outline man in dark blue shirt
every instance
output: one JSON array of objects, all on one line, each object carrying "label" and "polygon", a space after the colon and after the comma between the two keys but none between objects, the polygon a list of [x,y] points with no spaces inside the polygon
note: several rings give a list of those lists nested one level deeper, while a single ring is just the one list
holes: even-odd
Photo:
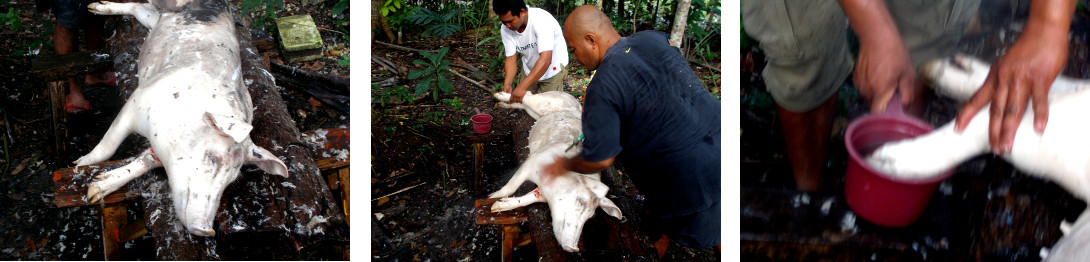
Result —
[{"label": "man in dark blue shirt", "polygon": [[721,143],[720,102],[706,90],[677,48],[671,46],[663,32],[645,31],[621,38],[606,15],[592,6],[583,6],[575,10],[567,19],[564,26],[565,39],[576,60],[591,70],[597,70],[586,91],[582,121],[585,138],[582,154],[571,159],[561,158],[546,170],[546,174],[555,176],[570,170],[582,173],[597,173],[610,166],[615,159],[622,161],[639,191],[646,196],[645,208],[652,214],[648,219],[661,227],[662,235],[656,246],[661,256],[670,240],[695,248],[718,246],[720,242]]}]

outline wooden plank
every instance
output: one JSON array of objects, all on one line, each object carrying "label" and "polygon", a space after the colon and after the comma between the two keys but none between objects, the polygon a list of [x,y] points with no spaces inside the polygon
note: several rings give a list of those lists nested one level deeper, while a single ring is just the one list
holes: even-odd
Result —
[{"label": "wooden plank", "polygon": [[[99,203],[89,203],[86,197],[87,187],[92,180],[98,173],[103,172],[119,167],[129,160],[116,160],[86,166],[66,168],[59,169],[55,171],[53,176],[54,186],[54,204],[58,207],[73,207],[90,205]],[[116,191],[106,196],[103,201],[107,204],[136,199],[139,193],[131,190],[126,185]]]},{"label": "wooden plank", "polygon": [[491,206],[500,199],[496,198],[491,198],[489,199],[478,199],[475,201],[474,210],[475,223],[478,225],[509,225],[518,224],[526,221],[528,217],[526,211],[526,207],[522,207],[507,211],[499,212],[491,212]]},{"label": "wooden plank", "polygon": [[519,233],[518,225],[500,225],[501,235],[501,261],[508,262],[514,261],[514,255],[513,248],[514,250],[515,241],[518,237]]},{"label": "wooden plank", "polygon": [[[303,134],[303,140],[307,142],[315,159],[315,163],[320,170],[331,170],[348,166],[350,163],[350,154],[348,154],[350,139],[350,128],[334,128],[330,129],[309,131]],[[343,154],[343,159],[340,158]]]},{"label": "wooden plank", "polygon": [[89,72],[101,72],[110,70],[113,66],[113,58],[107,50],[97,50],[95,51],[85,51],[45,58],[33,59],[31,73],[41,79],[48,80],[54,80],[85,75]]},{"label": "wooden plank", "polygon": [[101,207],[100,212],[102,231],[103,248],[106,259],[112,261],[120,260],[121,256],[121,251],[119,229],[127,224],[127,209],[123,203],[111,203]]},{"label": "wooden plank", "polygon": [[62,80],[60,81],[53,81],[48,83],[48,92],[50,97],[51,109],[52,126],[54,133],[54,145],[53,149],[56,155],[67,156],[67,148],[68,136],[66,126],[66,93],[69,87],[68,81]]},{"label": "wooden plank", "polygon": [[349,210],[350,206],[350,169],[346,167],[339,170],[338,174],[342,188],[342,199],[345,217],[346,217],[346,223],[350,223],[350,214]]}]

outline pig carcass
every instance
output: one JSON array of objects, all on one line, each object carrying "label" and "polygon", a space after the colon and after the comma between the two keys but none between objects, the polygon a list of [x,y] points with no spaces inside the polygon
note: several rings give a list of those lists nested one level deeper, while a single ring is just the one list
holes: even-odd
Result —
[{"label": "pig carcass", "polygon": [[136,133],[148,139],[150,147],[123,166],[98,175],[88,187],[87,197],[94,203],[152,168],[164,167],[167,173],[174,207],[180,220],[192,235],[211,236],[215,234],[212,226],[223,190],[239,175],[242,164],[253,164],[268,173],[288,177],[286,165],[269,151],[253,144],[249,136],[253,111],[250,95],[243,83],[240,62],[239,46],[229,6],[224,0],[153,0],[149,3],[123,3],[101,2],[88,4],[89,11],[99,14],[133,15],[143,25],[150,29],[138,58],[138,85],[101,140],[91,151],[74,162],[80,166],[104,161],[112,156],[121,142],[131,133]]},{"label": "pig carcass", "polygon": [[[557,91],[534,94],[527,91],[521,103],[504,103],[510,100],[510,94],[501,92],[493,94],[501,107],[523,109],[536,120],[529,133],[529,156],[502,188],[491,194],[489,198],[503,198],[493,204],[491,211],[496,212],[504,211],[538,202],[547,202],[551,211],[552,225],[554,234],[563,249],[569,252],[579,252],[578,244],[584,223],[594,214],[596,209],[600,207],[609,215],[623,220],[620,209],[605,196],[609,188],[600,181],[600,174],[582,174],[571,172],[554,178],[546,184],[542,180],[542,172],[545,167],[555,162],[558,157],[573,157],[581,153],[581,146],[573,146],[581,133],[581,106],[577,99],[565,92]],[[521,197],[507,197],[514,193],[526,180],[532,182],[539,187]]]},{"label": "pig carcass", "polygon": [[[1090,82],[1061,76],[1053,82],[1048,97],[1049,114],[1047,127],[1043,133],[1038,133],[1033,129],[1033,107],[1028,107],[1019,125],[1011,151],[1000,156],[1022,171],[1055,182],[1076,197],[1084,201],[1090,200],[1090,125],[1085,113],[1090,112]],[[915,138],[885,144],[866,158],[868,165],[887,174],[908,178],[925,178],[949,169],[972,157],[989,152],[991,147],[988,140],[989,108],[985,107],[976,114],[963,132],[954,132],[953,121],[928,134]],[[951,60],[935,61],[921,66],[920,75],[926,80],[931,82],[937,93],[962,101],[967,101],[984,82],[990,68],[988,64],[966,56],[957,55]],[[1084,247],[1090,244],[1090,212],[1084,211],[1073,225],[1067,224],[1060,229],[1067,235],[1056,244],[1049,260],[1066,261],[1086,260],[1090,254]]]}]

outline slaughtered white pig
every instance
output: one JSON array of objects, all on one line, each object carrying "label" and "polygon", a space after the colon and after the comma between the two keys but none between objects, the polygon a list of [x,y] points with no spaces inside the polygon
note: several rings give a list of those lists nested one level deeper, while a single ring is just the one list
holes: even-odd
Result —
[{"label": "slaughtered white pig", "polygon": [[[538,202],[547,202],[551,211],[552,225],[555,236],[563,249],[569,252],[579,252],[578,244],[584,223],[594,214],[599,206],[609,215],[623,220],[620,209],[605,196],[609,188],[600,181],[600,174],[582,174],[571,172],[554,178],[548,183],[542,183],[542,172],[545,167],[553,163],[559,156],[572,157],[581,153],[581,145],[573,146],[582,132],[581,125],[581,106],[576,98],[565,92],[553,91],[534,95],[527,91],[521,103],[504,103],[510,100],[510,94],[501,92],[494,95],[502,107],[523,109],[536,120],[529,133],[529,156],[502,188],[491,194],[490,198],[503,197],[492,205],[492,212],[499,212],[508,210]],[[526,180],[532,182],[539,187],[520,197],[507,197],[514,193]]]},{"label": "slaughtered white pig", "polygon": [[[1033,108],[1028,106],[1018,128],[1011,151],[1000,156],[1021,171],[1055,182],[1079,199],[1086,201],[1090,199],[1090,123],[1085,116],[1090,110],[1090,82],[1061,76],[1052,83],[1048,98],[1048,124],[1043,133],[1037,133],[1033,126]],[[870,166],[891,175],[909,178],[923,178],[936,175],[955,166],[972,157],[989,152],[990,146],[988,138],[989,108],[985,107],[976,114],[963,132],[955,132],[952,122],[928,134],[911,139],[888,143],[879,148],[866,160]],[[921,67],[920,75],[932,82],[936,92],[963,101],[968,100],[983,83],[990,69],[988,64],[960,54],[951,60],[934,61]],[[1066,233],[1074,233],[1061,239],[1049,256],[1049,260],[1066,261],[1084,261],[1090,259],[1088,251],[1084,247],[1090,244],[1090,212],[1084,211],[1072,226],[1068,223],[1060,229]]]},{"label": "slaughtered white pig", "polygon": [[224,0],[152,0],[151,3],[121,3],[101,2],[88,4],[90,11],[97,14],[133,15],[150,30],[142,46],[137,67],[139,84],[101,140],[91,151],[74,162],[80,166],[101,162],[111,157],[125,137],[134,132],[148,139],[151,147],[122,167],[98,175],[88,188],[87,197],[94,203],[150,169],[162,166],[167,171],[174,207],[180,220],[192,235],[211,236],[215,234],[212,226],[223,190],[236,179],[243,164],[253,164],[268,173],[288,177],[286,165],[269,151],[253,144],[249,136],[253,111],[251,99],[241,77],[239,45],[230,9]]}]

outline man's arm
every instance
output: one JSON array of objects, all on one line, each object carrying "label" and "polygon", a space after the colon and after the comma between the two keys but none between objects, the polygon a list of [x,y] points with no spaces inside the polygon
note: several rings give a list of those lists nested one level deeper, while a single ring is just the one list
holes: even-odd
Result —
[{"label": "man's arm", "polygon": [[601,161],[593,162],[586,161],[581,155],[572,158],[558,157],[553,164],[545,167],[543,174],[542,182],[548,184],[553,178],[564,174],[570,171],[572,171],[583,174],[591,174],[603,171],[611,165],[615,159],[615,156]]},{"label": "man's arm", "polygon": [[1034,108],[1034,130],[1039,133],[1043,132],[1047,123],[1048,111],[1047,95],[1052,83],[1063,69],[1067,59],[1069,29],[1077,2],[1073,0],[1036,0],[1031,3],[1030,15],[1022,33],[1013,45],[992,67],[983,85],[968,102],[957,117],[954,128],[959,131],[964,129],[981,108],[990,104],[989,141],[994,153],[1010,152],[1016,131],[1030,99]]},{"label": "man's arm", "polygon": [[519,103],[524,95],[529,86],[539,80],[545,73],[551,63],[551,58],[553,50],[540,52],[537,60],[528,75],[518,83],[517,87],[511,92],[511,96],[510,103]]},{"label": "man's arm", "polygon": [[507,56],[504,60],[504,78],[503,87],[502,91],[508,93],[512,93],[512,84],[517,71],[515,70],[519,70],[518,65],[517,57],[518,53],[513,54],[515,55]]},{"label": "man's arm", "polygon": [[839,0],[840,5],[848,18],[850,25],[859,38],[860,48],[853,76],[853,82],[862,95],[870,100],[872,112],[884,112],[887,104],[893,96],[895,91],[900,90],[902,104],[909,105],[915,100],[917,85],[916,73],[907,50],[883,0]]}]

